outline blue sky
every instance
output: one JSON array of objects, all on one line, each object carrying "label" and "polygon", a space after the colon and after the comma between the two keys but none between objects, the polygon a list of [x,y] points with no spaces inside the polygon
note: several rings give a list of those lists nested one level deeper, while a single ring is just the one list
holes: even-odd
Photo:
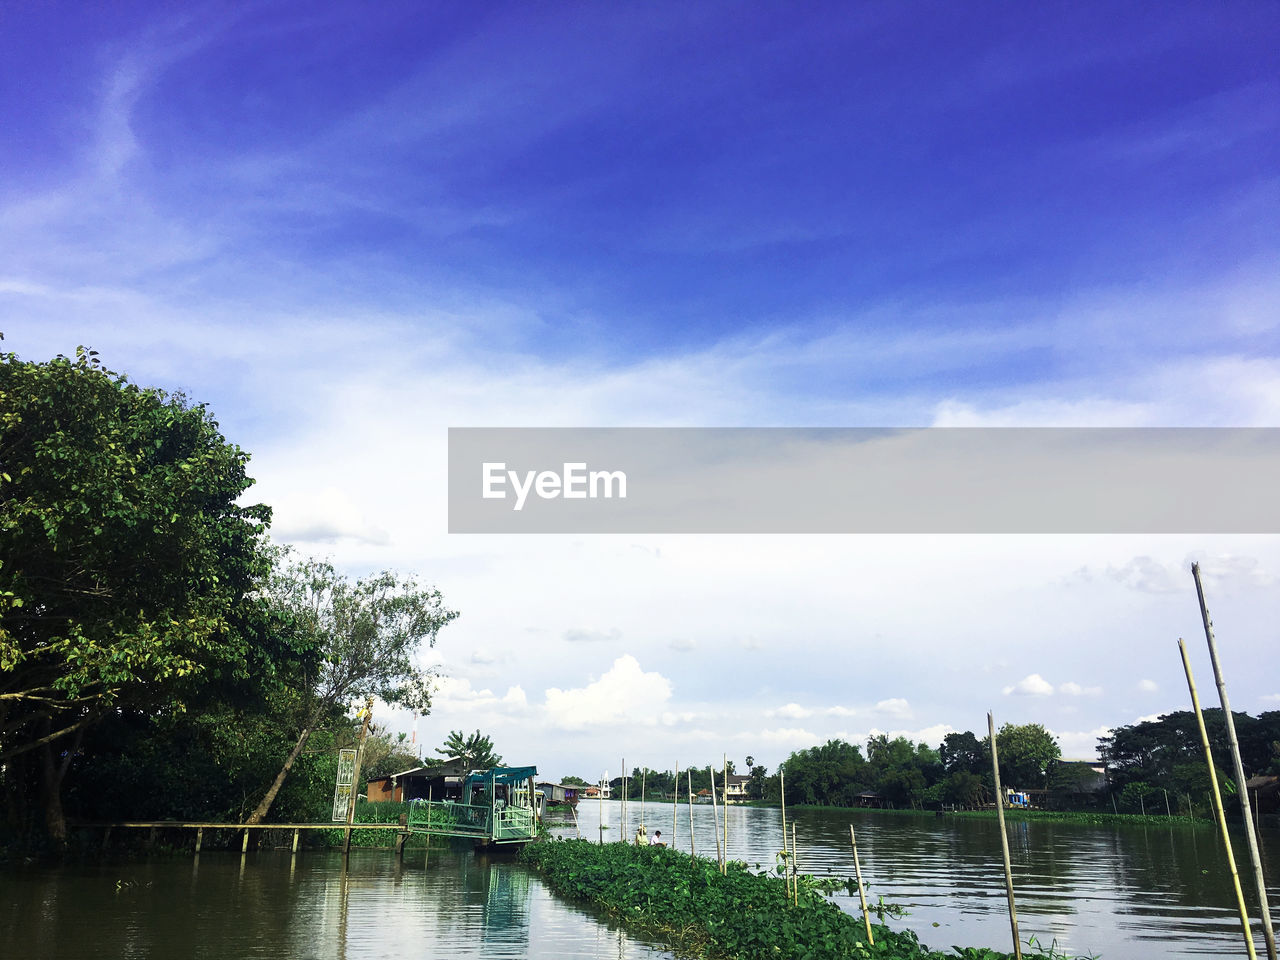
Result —
[{"label": "blue sky", "polygon": [[[0,17],[0,321],[9,348],[34,359],[92,344],[114,368],[210,402],[229,436],[253,452],[258,494],[277,508],[277,535],[359,570],[395,565],[433,577],[465,610],[439,654],[454,681],[431,723],[463,725],[485,689],[508,710],[513,748],[536,749],[528,731],[560,730],[555,764],[594,763],[629,731],[713,755],[757,718],[772,763],[808,736],[977,725],[990,702],[1074,736],[1176,705],[1176,677],[1154,679],[1105,639],[1109,618],[1157,643],[1180,626],[1162,618],[1194,553],[1234,603],[1259,652],[1271,643],[1278,547],[1272,538],[893,541],[876,547],[894,560],[876,573],[864,545],[698,538],[523,542],[443,534],[443,430],[450,425],[870,425],[951,424],[1280,425],[1280,9],[1273,3],[966,7],[953,4],[568,4],[190,5],[10,3]],[[971,697],[949,676],[921,676],[886,657],[875,682],[851,696],[848,678],[789,667],[782,648],[824,660],[910,636],[923,657],[969,643],[966,592],[1004,596],[1011,613],[987,629],[992,655],[969,657]],[[566,732],[549,691],[597,691],[624,658],[620,683],[668,703],[671,723],[647,730],[641,706],[592,730]],[[1262,675],[1238,706],[1259,710],[1280,685]],[[961,588],[948,586],[958,557],[984,558]],[[705,597],[752,610],[748,619],[712,617]],[[1004,692],[1034,674],[1049,678],[1047,693]],[[854,613],[879,625],[859,640],[844,629]],[[767,605],[757,595],[772,580],[783,596]],[[1056,610],[1048,626],[1014,614]]]}]

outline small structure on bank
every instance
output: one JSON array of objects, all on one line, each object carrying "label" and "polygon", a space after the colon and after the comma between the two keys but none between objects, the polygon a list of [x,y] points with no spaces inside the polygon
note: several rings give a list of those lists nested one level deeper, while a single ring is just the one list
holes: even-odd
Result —
[{"label": "small structure on bank", "polygon": [[500,767],[471,771],[461,782],[460,796],[446,799],[410,799],[407,826],[409,832],[431,835],[470,838],[483,847],[528,843],[535,836],[539,812],[536,805],[535,779],[538,769],[534,766]]},{"label": "small structure on bank", "polygon": [[368,800],[374,802],[406,802],[416,799],[461,799],[464,779],[470,771],[464,758],[451,757],[442,761],[368,780]]}]

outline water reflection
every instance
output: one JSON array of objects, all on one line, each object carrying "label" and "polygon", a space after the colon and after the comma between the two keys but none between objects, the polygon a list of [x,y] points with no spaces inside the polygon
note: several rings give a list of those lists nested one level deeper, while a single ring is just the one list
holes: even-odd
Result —
[{"label": "water reflection", "polygon": [[528,870],[510,861],[479,858],[465,847],[433,850],[424,866],[421,851],[410,851],[403,868],[389,851],[353,851],[345,866],[341,854],[261,852],[247,856],[204,851],[199,860],[180,858],[143,863],[28,868],[0,875],[0,955],[75,960],[93,956],[131,958],[188,957],[212,960],[240,956],[345,960],[404,955],[509,960],[526,957],[576,960],[670,958],[669,953],[639,941],[588,912],[560,902]]},{"label": "water reflection", "polygon": [[[1164,957],[1220,956],[1240,952],[1241,938],[1226,859],[1212,827],[1105,826],[1010,821],[1008,829],[1022,933],[1079,953],[1097,952],[1109,960],[1142,960],[1157,955]],[[845,877],[854,874],[848,827],[855,824],[864,877],[872,903],[880,896],[911,911],[900,923],[916,931],[930,946],[985,945],[1008,949],[1008,927],[998,829],[995,821],[907,816],[848,810],[794,810],[787,819],[796,822],[799,866],[807,873]],[[781,818],[777,809],[730,807],[727,845],[730,857],[767,871],[782,848]],[[650,834],[656,825],[680,850],[690,851],[689,807],[682,804],[674,821],[671,804],[629,804],[628,823],[631,833],[642,816]],[[710,805],[694,805],[692,844],[700,856],[713,857],[717,848]],[[1280,831],[1270,829],[1260,835],[1265,863],[1280,863]],[[594,839],[598,823],[592,804],[584,803],[578,813],[582,835]],[[858,912],[857,894],[834,898],[845,910]],[[1280,903],[1280,879],[1269,873],[1269,898]],[[1242,832],[1236,839],[1238,860],[1244,849]],[[1247,891],[1252,916],[1258,916],[1254,898]],[[620,820],[620,804],[614,802],[612,817]],[[571,823],[557,832],[574,835]]]}]

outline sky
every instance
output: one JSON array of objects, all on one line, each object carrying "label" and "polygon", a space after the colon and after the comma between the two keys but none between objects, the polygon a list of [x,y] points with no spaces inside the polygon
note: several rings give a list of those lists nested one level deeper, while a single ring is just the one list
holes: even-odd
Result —
[{"label": "sky", "polygon": [[[0,321],[5,348],[36,361],[86,345],[133,379],[207,402],[228,438],[252,453],[250,498],[274,507],[273,537],[358,575],[390,567],[436,584],[460,615],[423,659],[442,673],[432,712],[415,726],[428,754],[452,729],[484,729],[507,760],[593,779],[622,765],[666,769],[752,755],[772,769],[794,749],[882,732],[928,741],[996,722],[1044,722],[1070,757],[1089,757],[1107,729],[1189,705],[1175,640],[1188,638],[1204,686],[1209,676],[1189,562],[1201,561],[1235,709],[1279,709],[1280,540],[1273,536],[489,536],[446,533],[446,429],[452,426],[1280,426],[1280,8],[1271,2],[964,6],[944,3],[805,4],[78,4],[17,0],[0,7]],[[379,708],[390,729],[414,731],[412,717]]]}]

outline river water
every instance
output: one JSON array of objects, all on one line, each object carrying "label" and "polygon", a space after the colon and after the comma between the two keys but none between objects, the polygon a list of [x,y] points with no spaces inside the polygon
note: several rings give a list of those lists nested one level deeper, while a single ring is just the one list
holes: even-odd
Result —
[{"label": "river water", "polygon": [[[1078,955],[1097,954],[1108,960],[1246,955],[1227,861],[1215,826],[1098,826],[1066,823],[1010,822],[1008,828],[1021,935]],[[994,820],[904,815],[869,811],[792,809],[788,819],[796,825],[799,867],[805,873],[846,877],[855,874],[848,827],[855,827],[863,875],[872,903],[879,897],[910,912],[890,925],[910,928],[936,950],[954,945],[1011,948],[998,823]],[[782,847],[781,815],[778,809],[738,807],[728,809],[728,857],[768,871]],[[680,850],[690,851],[689,806],[630,803],[625,828],[632,837],[641,815],[648,834],[657,829]],[[621,833],[621,804],[581,803],[576,826],[559,832],[598,839],[602,810],[607,824],[606,839]],[[1270,829],[1260,835],[1272,912],[1280,915],[1280,831]],[[716,841],[711,805],[693,806],[693,850],[700,856],[715,857]],[[1260,956],[1265,954],[1242,830],[1232,835]],[[856,896],[842,895],[834,899],[849,912],[860,910]]]},{"label": "river water", "polygon": [[[355,849],[345,870],[340,855],[328,851],[223,853],[106,864],[8,866],[0,876],[0,957],[49,958],[317,958],[443,957],[452,958],[670,958],[670,954],[625,933],[594,912],[558,900],[531,872],[509,860],[481,858],[462,846],[410,851],[401,867],[389,850]],[[1074,954],[1096,953],[1108,960],[1244,956],[1226,859],[1214,828],[1011,823],[1009,827],[1021,932]],[[1010,949],[998,830],[995,821],[905,816],[853,811],[789,810],[795,824],[802,872],[843,877],[853,874],[848,825],[856,827],[862,868],[872,896],[908,909],[909,916],[889,923],[912,928],[930,946],[991,946]],[[781,815],[777,809],[732,807],[729,812],[728,856],[768,870],[781,846]],[[689,807],[681,805],[673,832],[672,805],[631,803],[626,828],[631,836],[642,815],[649,834],[657,829],[680,850],[690,850]],[[584,800],[573,820],[556,825],[554,833],[599,840],[601,805]],[[693,807],[693,841],[697,855],[715,857],[716,841],[710,805]],[[1269,878],[1280,868],[1280,831],[1263,830],[1262,843]],[[606,842],[622,835],[621,803],[604,804]],[[842,908],[857,912],[857,897],[837,896]],[[1280,905],[1280,886],[1272,885],[1268,896]],[[1243,837],[1236,850],[1244,862]]]}]

